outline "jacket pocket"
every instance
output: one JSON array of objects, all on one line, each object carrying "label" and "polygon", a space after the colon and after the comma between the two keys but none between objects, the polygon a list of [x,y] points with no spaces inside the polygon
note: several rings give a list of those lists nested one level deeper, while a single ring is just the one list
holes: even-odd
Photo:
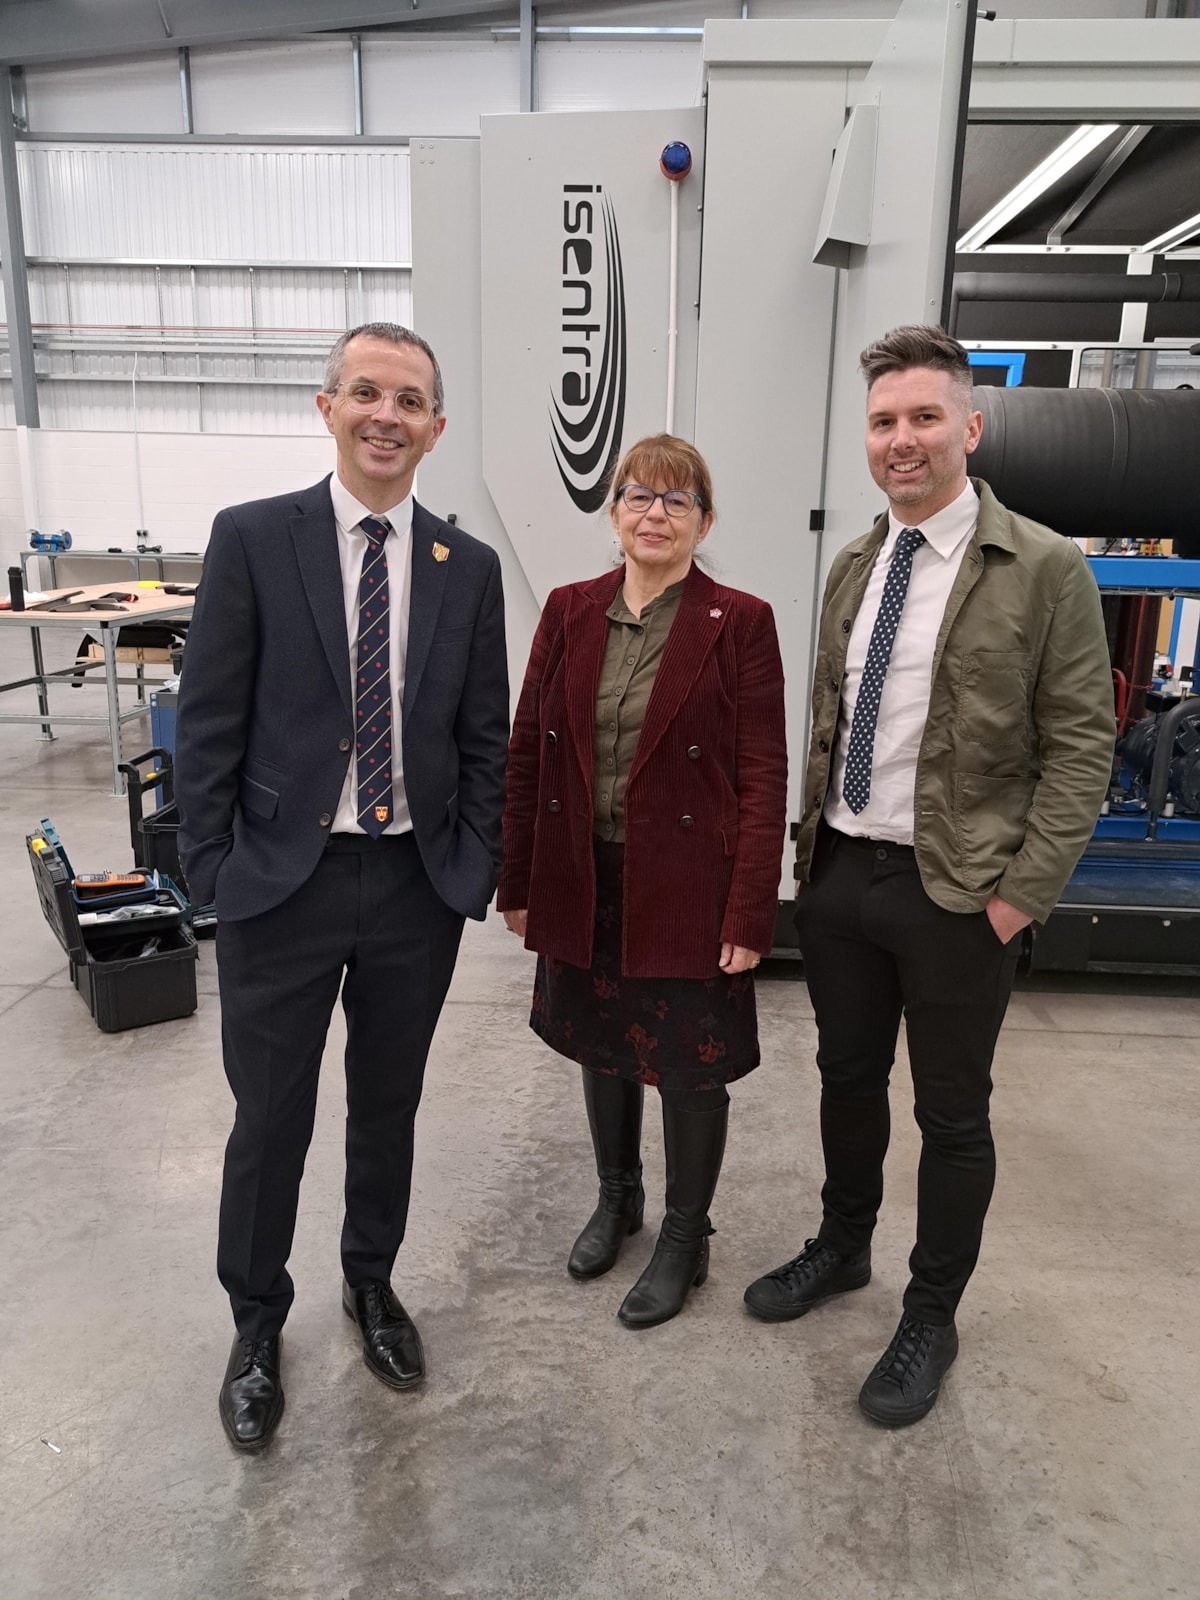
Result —
[{"label": "jacket pocket", "polygon": [[243,809],[265,819],[273,818],[277,809],[279,797],[277,792],[251,778],[243,771],[238,772],[238,789],[239,801]]},{"label": "jacket pocket", "polygon": [[958,850],[962,885],[967,891],[976,892],[993,886],[1023,845],[1034,780],[1031,776],[995,777],[969,773],[955,774],[953,794],[953,823]]},{"label": "jacket pocket", "polygon": [[1028,706],[1030,673],[1030,662],[1027,652],[978,650],[965,653],[960,671],[956,730],[965,742],[994,750],[1029,750]]}]

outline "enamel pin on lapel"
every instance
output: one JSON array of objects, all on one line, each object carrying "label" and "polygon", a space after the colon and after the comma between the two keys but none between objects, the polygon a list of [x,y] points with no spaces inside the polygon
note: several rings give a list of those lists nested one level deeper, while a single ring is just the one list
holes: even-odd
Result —
[{"label": "enamel pin on lapel", "polygon": [[720,608],[712,608],[710,611],[710,617],[716,619],[721,617],[722,613]]},{"label": "enamel pin on lapel", "polygon": [[432,553],[435,560],[440,563],[447,560],[450,552],[448,548],[439,542],[435,542],[432,547]]}]

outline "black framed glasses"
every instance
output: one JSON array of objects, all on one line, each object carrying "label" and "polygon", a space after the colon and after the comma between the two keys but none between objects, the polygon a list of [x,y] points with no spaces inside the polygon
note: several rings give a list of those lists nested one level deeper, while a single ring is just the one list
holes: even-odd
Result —
[{"label": "black framed glasses", "polygon": [[651,509],[655,501],[661,499],[665,513],[672,518],[683,518],[690,514],[693,508],[701,504],[699,495],[692,491],[678,489],[656,492],[644,485],[627,483],[617,489],[617,498],[632,512],[642,515]]}]

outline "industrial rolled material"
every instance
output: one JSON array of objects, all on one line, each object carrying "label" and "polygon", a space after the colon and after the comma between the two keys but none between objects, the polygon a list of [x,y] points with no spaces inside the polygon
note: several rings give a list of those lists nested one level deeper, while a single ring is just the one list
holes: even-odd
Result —
[{"label": "industrial rolled material", "polygon": [[1003,504],[1070,537],[1174,539],[1177,554],[1200,555],[1200,391],[976,387],[974,404],[984,417],[980,443],[970,462],[971,473],[986,480]]}]

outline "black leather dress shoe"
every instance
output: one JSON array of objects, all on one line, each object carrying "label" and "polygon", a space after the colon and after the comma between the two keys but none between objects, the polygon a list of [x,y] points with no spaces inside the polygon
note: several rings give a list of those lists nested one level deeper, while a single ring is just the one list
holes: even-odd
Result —
[{"label": "black leather dress shoe", "polygon": [[362,1335],[364,1360],[371,1371],[392,1388],[405,1389],[418,1385],[425,1376],[423,1348],[418,1330],[387,1282],[374,1281],[354,1289],[343,1283],[342,1304],[346,1315],[356,1322]]},{"label": "black leather dress shoe", "polygon": [[238,1450],[251,1451],[262,1448],[273,1434],[283,1414],[285,1402],[280,1370],[281,1338],[277,1335],[263,1340],[234,1339],[219,1397],[219,1414],[229,1440]]},{"label": "black leather dress shoe", "polygon": [[885,1426],[904,1426],[918,1421],[932,1409],[937,1399],[943,1377],[958,1353],[958,1340],[955,1324],[931,1325],[912,1317],[906,1312],[902,1317],[892,1341],[864,1384],[859,1396],[859,1406],[869,1418]]},{"label": "black leather dress shoe", "polygon": [[865,1286],[871,1277],[870,1248],[850,1257],[841,1256],[818,1240],[810,1239],[798,1256],[752,1283],[744,1292],[744,1301],[753,1313],[764,1320],[778,1321],[798,1318],[838,1295]]}]

